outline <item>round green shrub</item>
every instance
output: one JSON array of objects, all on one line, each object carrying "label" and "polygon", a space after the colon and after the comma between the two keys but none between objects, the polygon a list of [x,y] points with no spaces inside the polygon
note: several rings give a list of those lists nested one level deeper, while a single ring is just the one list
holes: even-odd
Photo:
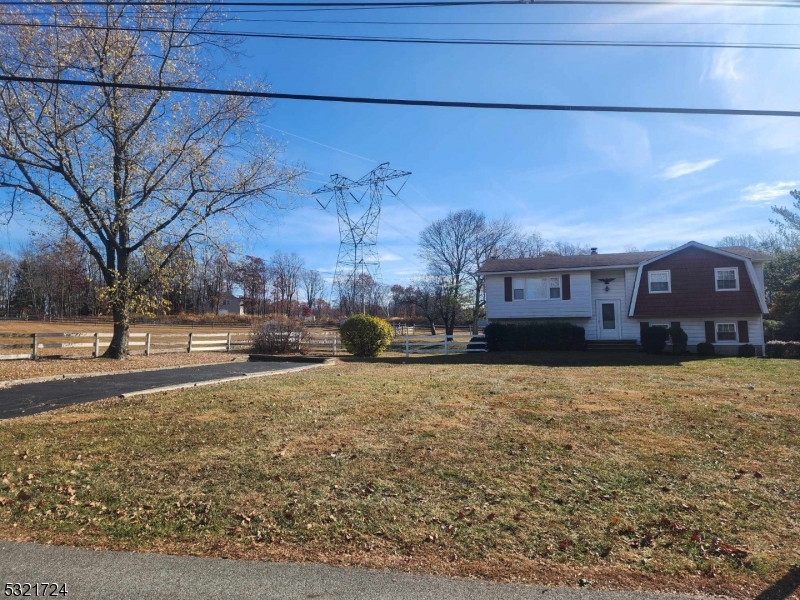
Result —
[{"label": "round green shrub", "polygon": [[687,352],[688,344],[688,336],[684,330],[679,326],[672,326],[667,330],[671,340],[673,353],[682,354]]},{"label": "round green shrub", "polygon": [[738,357],[756,357],[756,351],[755,347],[751,344],[745,344],[738,347]]},{"label": "round green shrub", "polygon": [[697,344],[697,351],[698,355],[705,356],[715,356],[715,349],[713,344],[704,342]]},{"label": "round green shrub", "polygon": [[355,356],[366,357],[378,356],[391,342],[393,338],[393,331],[391,325],[384,319],[367,315],[359,314],[349,317],[340,327],[340,333],[342,341],[347,351]]},{"label": "round green shrub", "polygon": [[655,354],[661,354],[669,337],[669,334],[667,329],[663,327],[658,327],[650,326],[642,331],[641,338],[642,348],[646,353]]}]

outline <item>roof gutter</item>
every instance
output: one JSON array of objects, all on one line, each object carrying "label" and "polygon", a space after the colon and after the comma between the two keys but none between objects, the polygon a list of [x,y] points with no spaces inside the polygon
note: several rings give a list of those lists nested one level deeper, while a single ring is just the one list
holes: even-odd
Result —
[{"label": "roof gutter", "polygon": [[629,268],[637,268],[639,263],[634,264],[607,266],[579,267],[564,268],[542,269],[537,269],[533,270],[529,269],[522,270],[492,271],[485,271],[479,270],[477,274],[486,276],[487,275],[505,275],[529,273],[538,273],[586,271],[605,270],[617,270]]}]

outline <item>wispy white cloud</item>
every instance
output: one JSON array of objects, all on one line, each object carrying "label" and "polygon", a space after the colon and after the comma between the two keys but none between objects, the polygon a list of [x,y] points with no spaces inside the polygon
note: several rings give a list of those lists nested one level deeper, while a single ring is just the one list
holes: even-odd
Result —
[{"label": "wispy white cloud", "polygon": [[380,262],[386,262],[403,261],[404,258],[392,252],[386,252],[379,257]]},{"label": "wispy white cloud", "polygon": [[790,191],[796,189],[800,186],[800,182],[794,181],[780,181],[772,183],[759,183],[745,187],[741,192],[740,198],[744,201],[758,203],[770,203],[779,198],[788,196]]},{"label": "wispy white cloud", "polygon": [[741,52],[737,49],[724,49],[713,53],[707,64],[703,74],[700,80],[721,81],[732,81],[736,82],[740,81],[743,77],[740,67],[741,57]]},{"label": "wispy white cloud", "polygon": [[659,177],[663,179],[673,179],[681,177],[707,169],[719,162],[720,159],[711,159],[697,162],[682,161],[678,162],[666,168],[660,173]]}]

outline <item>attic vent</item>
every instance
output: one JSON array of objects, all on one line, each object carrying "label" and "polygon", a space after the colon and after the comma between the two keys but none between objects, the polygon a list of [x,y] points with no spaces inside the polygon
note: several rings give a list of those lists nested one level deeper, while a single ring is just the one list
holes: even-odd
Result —
[{"label": "attic vent", "polygon": [[595,247],[593,247],[589,250],[591,250],[591,254],[594,255],[598,254],[597,250],[599,249]]}]

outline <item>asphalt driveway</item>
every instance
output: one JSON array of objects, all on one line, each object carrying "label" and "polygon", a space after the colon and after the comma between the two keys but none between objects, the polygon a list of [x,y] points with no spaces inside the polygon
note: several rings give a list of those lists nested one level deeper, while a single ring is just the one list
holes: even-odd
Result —
[{"label": "asphalt driveway", "polygon": [[0,583],[49,582],[65,584],[71,600],[94,599],[114,600],[141,599],[240,599],[299,600],[314,599],[365,600],[698,600],[697,597],[636,592],[606,592],[583,588],[547,588],[536,586],[486,583],[481,581],[352,568],[336,568],[319,564],[274,563],[116,552],[80,550],[66,547],[51,547],[26,543],[0,542]]},{"label": "asphalt driveway", "polygon": [[23,384],[0,390],[0,420],[44,412],[58,408],[146,390],[176,385],[197,383],[235,377],[243,377],[280,371],[305,369],[310,365],[293,362],[232,362],[203,366],[187,367],[59,380],[37,383]]}]

